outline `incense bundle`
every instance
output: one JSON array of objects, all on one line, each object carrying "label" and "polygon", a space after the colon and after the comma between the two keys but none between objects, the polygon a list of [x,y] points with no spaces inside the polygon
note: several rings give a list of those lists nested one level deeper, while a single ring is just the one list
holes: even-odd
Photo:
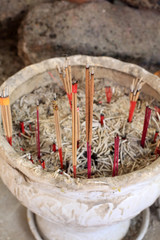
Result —
[{"label": "incense bundle", "polygon": [[77,155],[77,129],[78,131],[77,124],[78,126],[77,121],[77,83],[74,83],[72,86],[72,157],[73,165],[74,179],[76,176],[76,171]]},{"label": "incense bundle", "polygon": [[91,76],[91,80],[90,78],[89,67],[87,64],[86,69],[86,130],[87,148],[87,155],[88,173],[88,178],[92,177],[91,176],[91,152],[92,134],[92,129],[93,111],[93,104],[94,86],[94,73],[92,69]]},{"label": "incense bundle", "polygon": [[0,97],[1,113],[5,135],[9,144],[12,145],[12,119],[10,105],[10,101],[8,93],[8,89],[7,88],[2,91],[2,96]]},{"label": "incense bundle", "polygon": [[144,84],[145,83],[141,80],[143,79],[140,79],[136,78],[135,80],[134,78],[130,88],[130,108],[129,113],[128,122],[132,122],[132,120],[134,112],[136,105],[141,89]]},{"label": "incense bundle", "polygon": [[68,67],[67,64],[64,70],[64,72],[62,72],[60,68],[59,69],[57,65],[57,70],[59,74],[60,78],[62,82],[68,98],[70,106],[71,109],[72,107],[72,77],[71,68],[70,64]]},{"label": "incense bundle", "polygon": [[105,89],[106,96],[107,102],[108,103],[112,102],[111,101],[112,95],[112,90],[110,86],[106,86]]},{"label": "incense bundle", "polygon": [[149,122],[151,114],[151,109],[147,106],[146,108],[144,122],[142,135],[141,142],[141,146],[144,148],[146,136],[147,135],[147,131],[149,124]]},{"label": "incense bundle", "polygon": [[58,107],[56,100],[56,96],[53,101],[53,107],[54,117],[55,125],[56,135],[58,147],[60,161],[61,167],[62,170],[63,168],[63,161],[62,150],[61,135],[59,120],[59,116]]},{"label": "incense bundle", "polygon": [[115,138],[115,142],[114,146],[115,150],[114,155],[114,160],[113,169],[112,176],[115,177],[113,176],[118,176],[118,166],[119,152],[119,137],[118,134]]}]

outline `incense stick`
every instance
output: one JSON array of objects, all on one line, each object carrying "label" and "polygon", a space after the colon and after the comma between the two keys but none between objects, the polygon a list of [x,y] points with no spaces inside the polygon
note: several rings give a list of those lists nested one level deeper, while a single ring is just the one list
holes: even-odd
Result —
[{"label": "incense stick", "polygon": [[149,122],[151,114],[151,109],[147,106],[146,108],[144,122],[142,136],[141,141],[141,145],[144,149],[146,136],[147,135],[147,131],[149,124]]},{"label": "incense stick", "polygon": [[106,97],[107,103],[110,103],[111,102],[112,94],[112,90],[110,86],[106,86],[105,89]]},{"label": "incense stick", "polygon": [[2,96],[0,97],[1,111],[2,118],[4,130],[7,140],[10,145],[12,145],[12,119],[10,105],[10,101],[8,92],[8,88],[4,88],[2,92]]},{"label": "incense stick", "polygon": [[114,146],[115,150],[114,155],[114,162],[112,176],[115,177],[113,176],[118,176],[118,166],[119,152],[119,138],[118,134],[115,138],[115,142]]},{"label": "incense stick", "polygon": [[155,143],[157,138],[159,134],[159,131],[156,131],[154,136],[153,143]]},{"label": "incense stick", "polygon": [[100,115],[100,122],[102,128],[104,125],[104,114],[102,112]]},{"label": "incense stick", "polygon": [[60,161],[61,167],[62,170],[63,168],[63,160],[62,149],[61,138],[61,134],[59,121],[59,117],[58,106],[56,100],[56,95],[53,101],[53,110],[54,114],[55,128],[57,141],[59,154]]},{"label": "incense stick", "polygon": [[77,107],[77,150],[79,148],[80,140],[80,120],[79,107]]},{"label": "incense stick", "polygon": [[92,130],[93,112],[93,104],[94,86],[94,73],[92,68],[91,79],[89,79],[89,68],[90,67],[86,66],[86,130],[87,148],[87,156],[88,174],[88,178],[92,177],[91,176],[91,152],[92,134]]},{"label": "incense stick", "polygon": [[76,172],[77,156],[77,131],[78,127],[77,120],[77,83],[73,83],[72,86],[72,157],[73,165],[74,179],[76,176]]},{"label": "incense stick", "polygon": [[68,66],[67,63],[67,59],[66,61],[66,65],[64,69],[63,70],[62,72],[61,70],[57,65],[57,70],[59,74],[61,80],[64,86],[64,88],[66,92],[69,102],[70,106],[70,110],[72,107],[72,80],[71,65]]},{"label": "incense stick", "polygon": [[37,100],[37,130],[36,128],[37,132],[37,152],[38,160],[40,161],[41,156],[40,149],[40,132],[39,117],[39,103]]},{"label": "incense stick", "polygon": [[20,125],[21,131],[24,135],[25,134],[24,123],[23,121],[20,121]]}]

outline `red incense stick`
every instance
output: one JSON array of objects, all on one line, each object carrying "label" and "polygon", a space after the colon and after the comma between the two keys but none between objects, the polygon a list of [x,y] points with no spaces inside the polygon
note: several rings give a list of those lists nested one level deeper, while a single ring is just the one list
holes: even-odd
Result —
[{"label": "red incense stick", "polygon": [[128,122],[132,122],[134,112],[136,105],[136,101],[130,101],[130,108],[129,113]]},{"label": "red incense stick", "polygon": [[115,138],[115,142],[114,147],[115,147],[114,158],[113,170],[112,174],[113,178],[114,176],[118,176],[118,166],[119,152],[119,138],[118,134]]},{"label": "red incense stick", "polygon": [[63,168],[63,161],[62,148],[61,137],[61,133],[59,121],[59,117],[58,106],[56,100],[56,96],[53,101],[53,105],[54,117],[55,125],[56,135],[58,147],[60,161],[61,167],[62,170]]},{"label": "red incense stick", "polygon": [[38,158],[40,161],[41,156],[40,151],[40,131],[39,116],[39,103],[37,100],[37,130],[36,128],[37,132],[37,152]]},{"label": "red incense stick", "polygon": [[159,134],[159,131],[156,131],[154,137],[153,143],[155,143],[157,138]]},{"label": "red incense stick", "polygon": [[56,152],[56,143],[53,143],[52,147],[52,151],[55,152]]},{"label": "red incense stick", "polygon": [[146,136],[147,135],[147,131],[149,124],[149,122],[151,114],[151,109],[147,106],[146,108],[144,122],[142,136],[141,141],[141,145],[144,149]]},{"label": "red incense stick", "polygon": [[20,125],[21,131],[24,135],[25,134],[24,123],[23,121],[20,121]]},{"label": "red incense stick", "polygon": [[105,126],[104,125],[104,114],[102,112],[100,115],[100,119],[101,127]]},{"label": "red incense stick", "polygon": [[41,165],[44,170],[45,168],[45,162],[46,161],[42,160]]},{"label": "red incense stick", "polygon": [[112,95],[112,90],[110,86],[106,86],[105,89],[106,96],[107,102],[108,103],[112,102],[111,101]]},{"label": "red incense stick", "polygon": [[156,159],[158,156],[156,155],[160,155],[160,149],[159,148],[160,144],[160,140],[159,140],[156,147],[155,151]]},{"label": "red incense stick", "polygon": [[63,168],[63,158],[62,151],[62,147],[58,149],[59,153],[60,160],[61,168],[62,170]]}]

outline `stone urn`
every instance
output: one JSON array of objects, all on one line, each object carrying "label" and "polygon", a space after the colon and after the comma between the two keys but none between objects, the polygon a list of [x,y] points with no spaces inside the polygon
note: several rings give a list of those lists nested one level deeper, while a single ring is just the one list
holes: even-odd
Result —
[{"label": "stone urn", "polygon": [[[54,172],[48,172],[36,166],[26,159],[19,156],[14,149],[7,142],[1,131],[0,138],[0,175],[4,183],[16,198],[26,207],[36,214],[37,218],[37,224],[44,239],[51,240],[98,240],[119,240],[125,235],[129,228],[130,220],[154,202],[160,194],[160,158],[145,168],[125,175],[115,177],[86,179],[74,179],[65,174],[60,174],[58,171]],[[73,77],[80,80],[83,87],[85,77],[84,70],[87,62],[91,66],[95,66],[95,78],[100,79],[106,77],[110,80],[129,88],[133,78],[137,76],[142,77],[146,83],[142,90],[147,94],[151,95],[160,100],[160,78],[148,72],[144,69],[136,65],[122,62],[113,58],[105,57],[93,57],[77,55],[68,58],[72,67]],[[8,79],[1,87],[2,90],[7,84],[9,87],[11,104],[25,94],[29,93],[40,86],[45,86],[54,81],[55,91],[61,91],[62,86],[56,71],[56,65],[62,66],[65,62],[65,58],[54,58],[26,67]],[[49,76],[48,72],[52,73],[54,80]]]}]

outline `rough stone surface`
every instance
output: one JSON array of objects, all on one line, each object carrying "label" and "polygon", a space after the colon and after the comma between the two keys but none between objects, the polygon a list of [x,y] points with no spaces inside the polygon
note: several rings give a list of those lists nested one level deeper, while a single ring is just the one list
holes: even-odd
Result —
[{"label": "rough stone surface", "polygon": [[142,8],[155,9],[160,10],[160,1],[158,0],[121,0],[126,3],[130,6],[138,8]]},{"label": "rough stone surface", "polygon": [[[148,11],[134,9],[127,6],[112,4],[106,1],[97,3],[89,3],[64,8],[64,2],[59,2],[59,6],[57,8],[57,4],[42,4],[30,11],[20,28],[19,33],[19,56],[24,60],[25,64],[35,63],[48,58],[67,55],[77,54],[98,55],[111,56],[120,58],[122,60],[131,61],[135,59],[137,63],[144,62],[160,63],[160,16],[157,12],[146,10]],[[64,11],[59,11],[60,7]]]},{"label": "rough stone surface", "polygon": [[1,40],[0,41],[0,85],[9,77],[16,73],[18,71],[22,68],[24,67],[24,65],[21,59],[18,57],[17,52],[16,46],[15,39],[5,39],[5,41]]},{"label": "rough stone surface", "polygon": [[19,22],[25,14],[27,11],[27,10],[36,5],[43,2],[53,2],[54,0],[14,0],[0,0],[0,31],[4,33],[2,34],[5,35],[7,34],[5,33],[9,31],[10,34],[13,34],[13,32],[19,23]]}]

